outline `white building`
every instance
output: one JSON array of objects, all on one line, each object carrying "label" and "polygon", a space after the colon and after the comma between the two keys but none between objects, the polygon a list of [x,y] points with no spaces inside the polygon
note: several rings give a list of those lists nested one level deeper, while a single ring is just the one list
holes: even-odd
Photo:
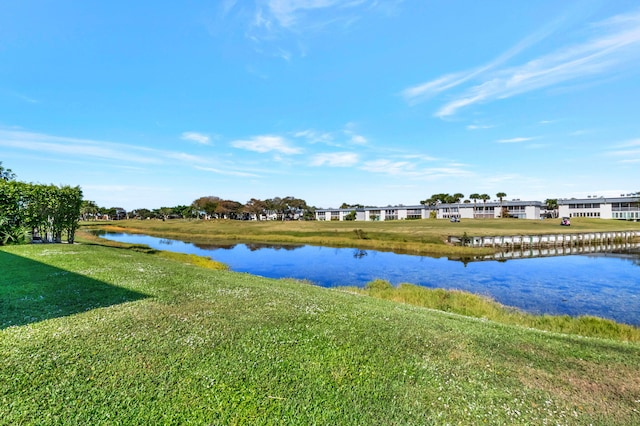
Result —
[{"label": "white building", "polygon": [[[331,220],[344,221],[355,216],[354,221],[372,221],[426,219],[432,217],[440,219],[449,219],[453,218],[466,219],[499,218],[503,216],[524,219],[539,219],[547,213],[546,205],[539,201],[504,200],[503,202],[493,201],[489,202],[461,203],[426,205],[374,207],[343,209],[317,209],[316,214],[316,220]],[[640,195],[616,197],[593,197],[582,199],[558,199],[558,217],[582,217],[640,221]]]},{"label": "white building", "polygon": [[512,200],[512,201],[477,203],[459,203],[449,204],[401,206],[373,207],[350,209],[316,209],[316,219],[323,221],[335,220],[341,221],[353,216],[355,211],[355,221],[378,221],[424,219],[432,217],[443,219],[457,218],[462,219],[499,218],[503,213],[509,217],[527,219],[540,219],[543,203],[536,201],[528,201]]},{"label": "white building", "polygon": [[558,199],[558,212],[560,217],[587,217],[607,219],[632,220],[636,221],[640,220],[640,197],[636,196],[623,196],[619,197],[591,197],[584,199]]}]

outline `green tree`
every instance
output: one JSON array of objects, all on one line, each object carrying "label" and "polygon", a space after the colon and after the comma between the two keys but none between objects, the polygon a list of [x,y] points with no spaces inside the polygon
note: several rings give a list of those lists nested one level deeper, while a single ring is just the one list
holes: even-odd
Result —
[{"label": "green tree", "polygon": [[481,193],[479,197],[483,202],[483,214],[486,214],[486,202],[491,198],[488,194],[484,193],[482,195]]},{"label": "green tree", "polygon": [[82,204],[83,193],[80,187],[62,186],[58,191],[59,207],[56,213],[56,217],[62,224],[62,231],[66,232],[66,236],[68,244],[73,244],[75,240],[75,233],[79,225],[80,211]]},{"label": "green tree", "polygon": [[550,212],[552,218],[557,218],[558,216],[558,203],[557,199],[546,199],[545,202],[546,207],[548,211],[552,211]]},{"label": "green tree", "polygon": [[20,182],[0,180],[0,237],[3,243],[14,242],[23,242],[26,236],[32,235],[36,232],[43,241],[61,242],[64,234],[69,243],[73,243],[80,218],[80,211],[82,203],[82,192],[79,187],[29,184]]},{"label": "green tree", "polygon": [[16,176],[15,173],[13,173],[11,169],[6,169],[2,166],[2,162],[0,160],[0,180],[8,181],[13,180],[14,180]]},{"label": "green tree", "polygon": [[354,210],[348,213],[348,214],[344,216],[344,220],[347,221],[354,221],[356,218],[356,211]]},{"label": "green tree", "polygon": [[508,215],[508,209],[506,215],[505,213],[505,209],[503,206],[503,198],[507,196],[507,194],[503,192],[498,192],[496,195],[497,198],[499,198],[499,200],[501,208],[501,212],[500,216],[503,217],[507,217]]},{"label": "green tree", "polygon": [[460,193],[456,193],[452,196],[454,201],[454,203],[458,203],[464,198],[464,194]]},{"label": "green tree", "polygon": [[218,204],[221,200],[218,196],[205,196],[205,197],[201,197],[193,201],[191,205],[193,208],[199,211],[204,211],[208,215],[215,218],[215,211]]},{"label": "green tree", "polygon": [[86,221],[92,219],[96,220],[94,219],[98,213],[98,208],[97,204],[93,201],[87,200],[82,200],[81,213],[82,219]]},{"label": "green tree", "polygon": [[261,220],[261,216],[265,213],[266,207],[266,203],[260,199],[251,198],[245,205],[243,211],[251,215],[255,215],[256,220]]},{"label": "green tree", "polygon": [[22,243],[27,237],[27,224],[22,209],[26,200],[24,188],[24,183],[0,179],[0,244]]},{"label": "green tree", "polygon": [[229,200],[223,200],[218,203],[215,211],[218,216],[225,219],[236,219],[238,216],[242,208],[242,204],[238,202]]}]

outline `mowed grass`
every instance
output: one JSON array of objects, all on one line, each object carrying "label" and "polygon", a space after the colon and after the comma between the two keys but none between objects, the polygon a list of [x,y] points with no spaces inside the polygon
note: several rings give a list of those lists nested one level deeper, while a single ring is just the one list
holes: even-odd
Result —
[{"label": "mowed grass", "polygon": [[[640,345],[633,343],[566,335],[501,324],[287,280],[275,280],[208,268],[139,251],[91,245],[31,245],[0,248],[0,301],[0,424],[336,424],[359,425],[384,424],[637,424],[640,419]],[[57,289],[66,287],[78,305],[71,313],[62,309],[70,296]],[[108,298],[108,303],[94,304],[96,298]],[[39,317],[31,316],[31,309],[38,307]]]},{"label": "mowed grass", "polygon": [[107,229],[141,233],[192,242],[261,242],[320,245],[336,247],[352,247],[406,253],[460,257],[480,255],[492,252],[490,248],[483,249],[453,246],[446,244],[448,236],[471,236],[520,235],[628,230],[640,230],[640,223],[598,219],[574,218],[571,227],[561,227],[558,220],[487,219],[463,220],[459,223],[433,219],[377,222],[357,221],[281,221],[181,220],[132,220],[113,222],[84,222],[83,229]]}]

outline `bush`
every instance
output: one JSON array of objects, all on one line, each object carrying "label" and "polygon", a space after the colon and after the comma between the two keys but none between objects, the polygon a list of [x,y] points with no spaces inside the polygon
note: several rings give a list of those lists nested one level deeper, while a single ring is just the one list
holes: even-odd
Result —
[{"label": "bush", "polygon": [[389,281],[380,279],[376,279],[366,284],[365,288],[368,290],[378,291],[391,290],[394,288],[392,284]]}]

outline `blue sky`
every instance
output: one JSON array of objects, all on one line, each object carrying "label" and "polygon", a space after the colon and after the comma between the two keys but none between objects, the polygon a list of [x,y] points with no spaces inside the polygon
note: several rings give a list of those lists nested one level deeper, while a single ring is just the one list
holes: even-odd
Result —
[{"label": "blue sky", "polygon": [[435,193],[507,193],[507,199],[539,200],[592,195],[615,196],[640,190],[640,3],[634,0],[570,1],[384,0],[195,0],[182,2],[23,0],[0,5],[0,161],[23,181],[82,186],[85,197],[105,207],[148,208],[189,204],[198,197],[212,195],[243,202],[253,198],[296,196],[318,207],[336,207],[344,202],[371,205],[415,204]]}]

